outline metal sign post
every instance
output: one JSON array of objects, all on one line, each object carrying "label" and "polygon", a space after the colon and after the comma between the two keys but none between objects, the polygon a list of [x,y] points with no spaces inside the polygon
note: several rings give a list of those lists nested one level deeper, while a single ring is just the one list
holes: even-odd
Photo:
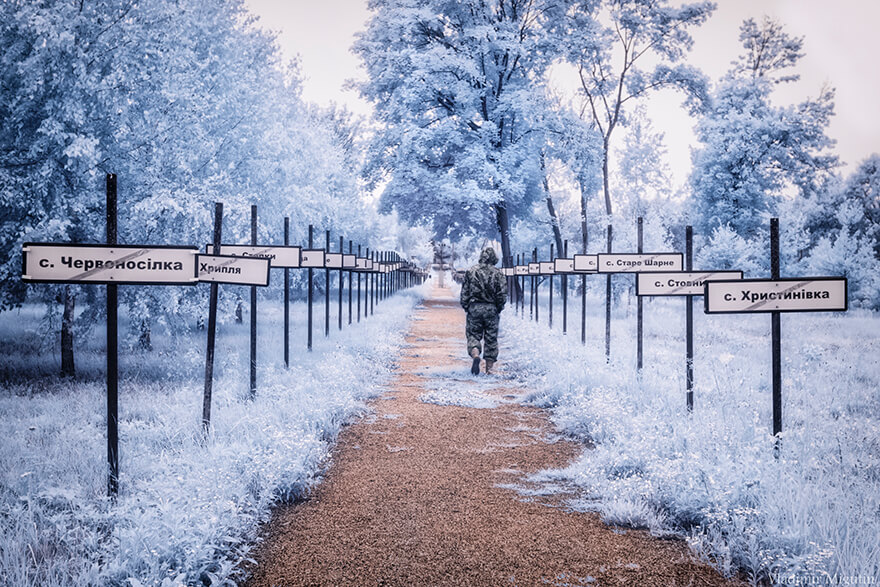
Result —
[{"label": "metal sign post", "polygon": [[[108,283],[106,294],[107,311],[106,330],[107,358],[107,455],[109,472],[108,477],[108,494],[114,497],[118,494],[119,463],[118,456],[118,317],[118,285]],[[115,174],[106,174],[106,241],[108,246],[117,245],[117,178]]]},{"label": "metal sign post", "polygon": [[[612,285],[611,278],[611,274],[606,275],[606,293],[605,316],[605,349],[606,363],[610,363],[611,320]],[[607,227],[607,252],[610,256],[612,249],[612,235],[613,229],[611,223]]]},{"label": "metal sign post", "polygon": [[[567,334],[567,310],[568,288],[568,276],[564,272],[561,278],[562,282],[563,308],[563,335]],[[564,246],[563,257],[567,259],[568,253],[568,240],[564,240]],[[573,259],[572,261],[572,269],[573,267]]]},{"label": "metal sign post", "polygon": [[[694,400],[693,385],[694,376],[693,367],[694,350],[693,347],[693,300],[692,296],[686,296],[686,404],[688,412],[692,412]],[[692,226],[688,225],[686,228],[686,271],[692,271],[693,265],[693,235]]]},{"label": "metal sign post", "polygon": [[[643,302],[642,297],[637,296],[637,372],[641,374],[643,363]],[[637,254],[643,254],[643,218],[638,216],[637,223]]]},{"label": "metal sign post", "polygon": [[640,297],[649,296],[682,296],[686,298],[686,394],[688,411],[693,411],[693,374],[694,352],[693,317],[693,296],[703,296],[705,282],[719,280],[743,280],[743,271],[692,271],[693,250],[691,226],[687,226],[685,233],[685,267],[688,271],[676,272],[656,272],[638,273],[636,283],[636,295]]},{"label": "metal sign post", "polygon": [[[324,327],[325,337],[329,337],[330,329],[330,283],[331,277],[329,268],[327,268],[326,257],[325,258],[325,301],[324,305],[325,315],[325,329]],[[325,230],[325,250],[328,255],[330,251],[330,230]]]},{"label": "metal sign post", "polygon": [[[312,351],[313,342],[312,338],[313,322],[313,268],[309,266],[307,281],[308,281],[307,294],[307,347],[308,351]],[[313,227],[310,223],[308,233],[308,248],[312,250],[313,244]]]},{"label": "metal sign post", "polygon": [[[205,376],[203,399],[203,410],[202,419],[203,431],[206,438],[210,431],[214,357],[216,331],[218,296],[218,282],[212,282],[210,286],[209,301],[209,310],[207,340]],[[212,254],[219,255],[222,233],[222,221],[223,207],[222,203],[215,203],[213,242]]]},{"label": "metal sign post", "polygon": [[348,271],[348,324],[352,325],[353,309],[353,269],[356,268],[356,257],[353,250],[353,244],[352,240],[349,240],[349,257],[354,257],[351,263],[344,263],[345,266],[349,268]]},{"label": "metal sign post", "polygon": [[107,402],[106,406],[108,493],[113,499],[118,493],[119,484],[118,415],[118,284],[171,285],[195,285],[197,281],[196,247],[141,246],[119,245],[117,223],[117,176],[107,173],[105,182],[106,200],[106,243],[102,245],[58,243],[24,243],[22,250],[22,280],[26,282],[107,284],[106,317],[107,364],[106,381]]},{"label": "metal sign post", "polygon": [[[284,306],[284,346],[284,358],[285,368],[289,368],[289,310],[290,298],[289,267],[284,267],[284,296],[283,300]],[[289,227],[290,221],[289,217],[285,217],[284,222],[284,243],[285,247],[289,246]]]},{"label": "metal sign post", "polygon": [[548,326],[552,331],[553,321],[553,264],[555,257],[554,245],[550,244],[550,261],[548,269],[549,298],[548,319]]},{"label": "metal sign post", "polygon": [[707,281],[704,287],[704,309],[707,314],[724,313],[771,313],[772,395],[772,430],[777,439],[776,447],[778,452],[778,436],[782,430],[781,324],[780,326],[780,312],[809,312],[848,311],[848,285],[846,277],[818,277],[780,278],[779,255],[779,224],[777,218],[771,218],[770,230],[771,280],[758,279]]},{"label": "metal sign post", "polygon": [[[613,254],[598,254],[598,261],[597,268],[599,273],[606,273],[610,284],[611,275],[615,273],[637,273],[664,270],[682,271],[682,253],[621,253]],[[606,301],[606,361],[610,361],[610,305]],[[638,314],[639,320],[637,342],[637,364],[641,366],[641,313]]]},{"label": "metal sign post", "polygon": [[[338,274],[338,330],[342,331],[343,321],[343,292],[344,288],[343,271],[344,264],[341,259]],[[344,244],[344,236],[339,236],[339,250],[340,258],[343,254]]]},{"label": "metal sign post", "polygon": [[[251,398],[255,397],[256,393],[257,343],[257,290],[256,286],[251,286],[250,299],[250,362],[249,389]],[[257,241],[257,206],[252,204],[251,211],[251,245],[256,247]]]}]

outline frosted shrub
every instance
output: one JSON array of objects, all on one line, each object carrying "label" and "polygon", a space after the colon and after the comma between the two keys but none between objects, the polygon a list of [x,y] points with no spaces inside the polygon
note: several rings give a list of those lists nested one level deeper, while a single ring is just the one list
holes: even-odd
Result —
[{"label": "frosted shrub", "polygon": [[783,431],[777,459],[771,429],[769,316],[695,316],[695,409],[691,415],[685,410],[683,300],[649,300],[645,305],[645,366],[640,378],[635,371],[635,318],[616,314],[612,326],[612,360],[605,364],[603,318],[589,313],[587,346],[581,346],[577,333],[561,336],[561,332],[505,312],[501,328],[507,344],[512,346],[504,360],[532,391],[531,402],[553,408],[553,419],[559,428],[586,443],[581,457],[564,469],[541,472],[534,480],[575,483],[582,494],[570,503],[575,509],[594,510],[609,524],[645,528],[658,535],[672,533],[686,538],[696,552],[728,575],[741,571],[754,583],[792,584],[796,581],[876,580],[880,571],[880,407],[880,320],[873,314],[855,310],[846,315],[801,314],[783,316]]},{"label": "frosted shrub", "polygon": [[747,240],[735,232],[728,226],[722,226],[713,230],[711,236],[707,242],[696,248],[699,252],[694,264],[694,268],[720,270],[727,269],[742,270],[746,278],[763,277],[769,270],[769,241],[763,242],[757,238]]},{"label": "frosted shrub", "polygon": [[[247,399],[247,326],[226,325],[219,330],[211,437],[204,443],[200,431],[204,355],[198,352],[173,354],[174,367],[167,371],[161,363],[169,361],[162,349],[188,345],[156,339],[154,353],[122,352],[120,391],[120,493],[116,504],[106,498],[104,403],[104,383],[51,381],[34,390],[32,383],[0,387],[0,425],[9,433],[0,451],[0,583],[19,586],[124,585],[129,586],[232,585],[274,503],[302,499],[319,477],[329,449],[343,424],[365,411],[365,401],[381,391],[400,348],[411,308],[423,294],[422,290],[404,292],[378,305],[375,315],[327,339],[316,334],[313,354],[304,352],[304,320],[292,322],[291,368],[285,371],[281,362],[280,309],[267,304],[261,308],[257,398]],[[204,333],[196,333],[187,344],[204,349]],[[293,306],[292,317],[304,317],[304,306]],[[81,349],[81,356],[101,350],[98,345]]]}]

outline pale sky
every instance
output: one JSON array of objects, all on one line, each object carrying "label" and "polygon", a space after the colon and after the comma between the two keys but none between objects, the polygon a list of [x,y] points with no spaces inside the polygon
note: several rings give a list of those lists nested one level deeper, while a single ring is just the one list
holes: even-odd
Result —
[{"label": "pale sky", "polygon": [[[880,17],[880,0],[716,0],[718,7],[708,22],[692,32],[696,43],[688,61],[716,80],[729,68],[730,62],[742,51],[738,38],[740,25],[745,18],[752,17],[759,21],[765,13],[782,22],[789,35],[805,37],[803,57],[798,68],[802,80],[780,89],[779,103],[791,103],[817,96],[822,85],[827,83],[836,89],[836,113],[828,132],[837,142],[836,151],[846,165],[842,172],[847,173],[871,153],[880,152],[880,70],[874,40]],[[260,17],[263,26],[279,32],[279,44],[287,56],[299,55],[305,79],[304,98],[322,104],[335,101],[358,113],[368,113],[370,107],[351,90],[342,90],[346,79],[365,76],[357,59],[349,50],[356,32],[362,30],[369,16],[365,0],[246,0],[246,4]],[[681,183],[690,167],[689,150],[695,144],[692,129],[693,122],[679,109],[680,99],[672,92],[653,99],[650,111],[657,129],[664,132],[676,183]]]}]

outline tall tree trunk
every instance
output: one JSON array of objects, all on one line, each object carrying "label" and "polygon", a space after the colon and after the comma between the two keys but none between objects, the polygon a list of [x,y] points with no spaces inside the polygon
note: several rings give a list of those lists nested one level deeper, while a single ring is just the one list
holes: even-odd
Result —
[{"label": "tall tree trunk", "polygon": [[558,217],[554,207],[549,187],[549,183],[546,171],[545,156],[543,152],[541,154],[541,166],[543,187],[547,206],[550,218],[557,251],[562,255],[563,249],[563,245]]},{"label": "tall tree trunk", "polygon": [[143,350],[152,351],[153,349],[151,341],[151,328],[149,323],[146,319],[142,319],[140,326],[140,330],[138,343],[140,348]]},{"label": "tall tree trunk", "polygon": [[581,206],[581,219],[582,241],[582,254],[587,254],[588,242],[589,242],[588,235],[587,212],[587,208],[588,196],[583,181],[579,181],[579,183],[581,194],[580,202]]},{"label": "tall tree trunk", "polygon": [[74,319],[76,295],[72,285],[64,285],[62,292],[62,296],[63,310],[61,328],[61,377],[71,377],[75,376],[74,348]]},{"label": "tall tree trunk", "polygon": [[[509,217],[506,207],[506,203],[503,201],[495,204],[496,217],[497,223],[501,238],[502,256],[502,261],[508,261],[512,256],[511,252],[510,237]],[[516,285],[516,300],[522,293],[518,283]]]},{"label": "tall tree trunk", "polygon": [[[608,225],[607,236],[607,253],[611,254],[613,241],[612,216],[612,212],[609,183],[608,158],[608,138],[610,134],[610,127],[604,141],[603,158],[603,187]],[[605,300],[606,304],[605,323],[605,346],[606,362],[610,362],[611,317],[612,305],[612,289],[611,274],[606,274],[606,291]]]},{"label": "tall tree trunk", "polygon": [[612,207],[609,183],[609,170],[608,142],[607,138],[604,142],[602,163],[603,183],[603,189],[606,211],[609,221],[612,215]]}]

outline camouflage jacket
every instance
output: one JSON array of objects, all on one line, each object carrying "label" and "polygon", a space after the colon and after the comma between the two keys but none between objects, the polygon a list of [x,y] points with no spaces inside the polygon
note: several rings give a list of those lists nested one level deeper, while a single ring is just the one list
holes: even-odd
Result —
[{"label": "camouflage jacket", "polygon": [[461,291],[461,305],[467,312],[472,304],[480,303],[493,304],[499,313],[506,303],[507,289],[506,277],[494,265],[497,261],[497,256],[492,248],[487,248],[481,254],[479,263],[466,271]]}]

